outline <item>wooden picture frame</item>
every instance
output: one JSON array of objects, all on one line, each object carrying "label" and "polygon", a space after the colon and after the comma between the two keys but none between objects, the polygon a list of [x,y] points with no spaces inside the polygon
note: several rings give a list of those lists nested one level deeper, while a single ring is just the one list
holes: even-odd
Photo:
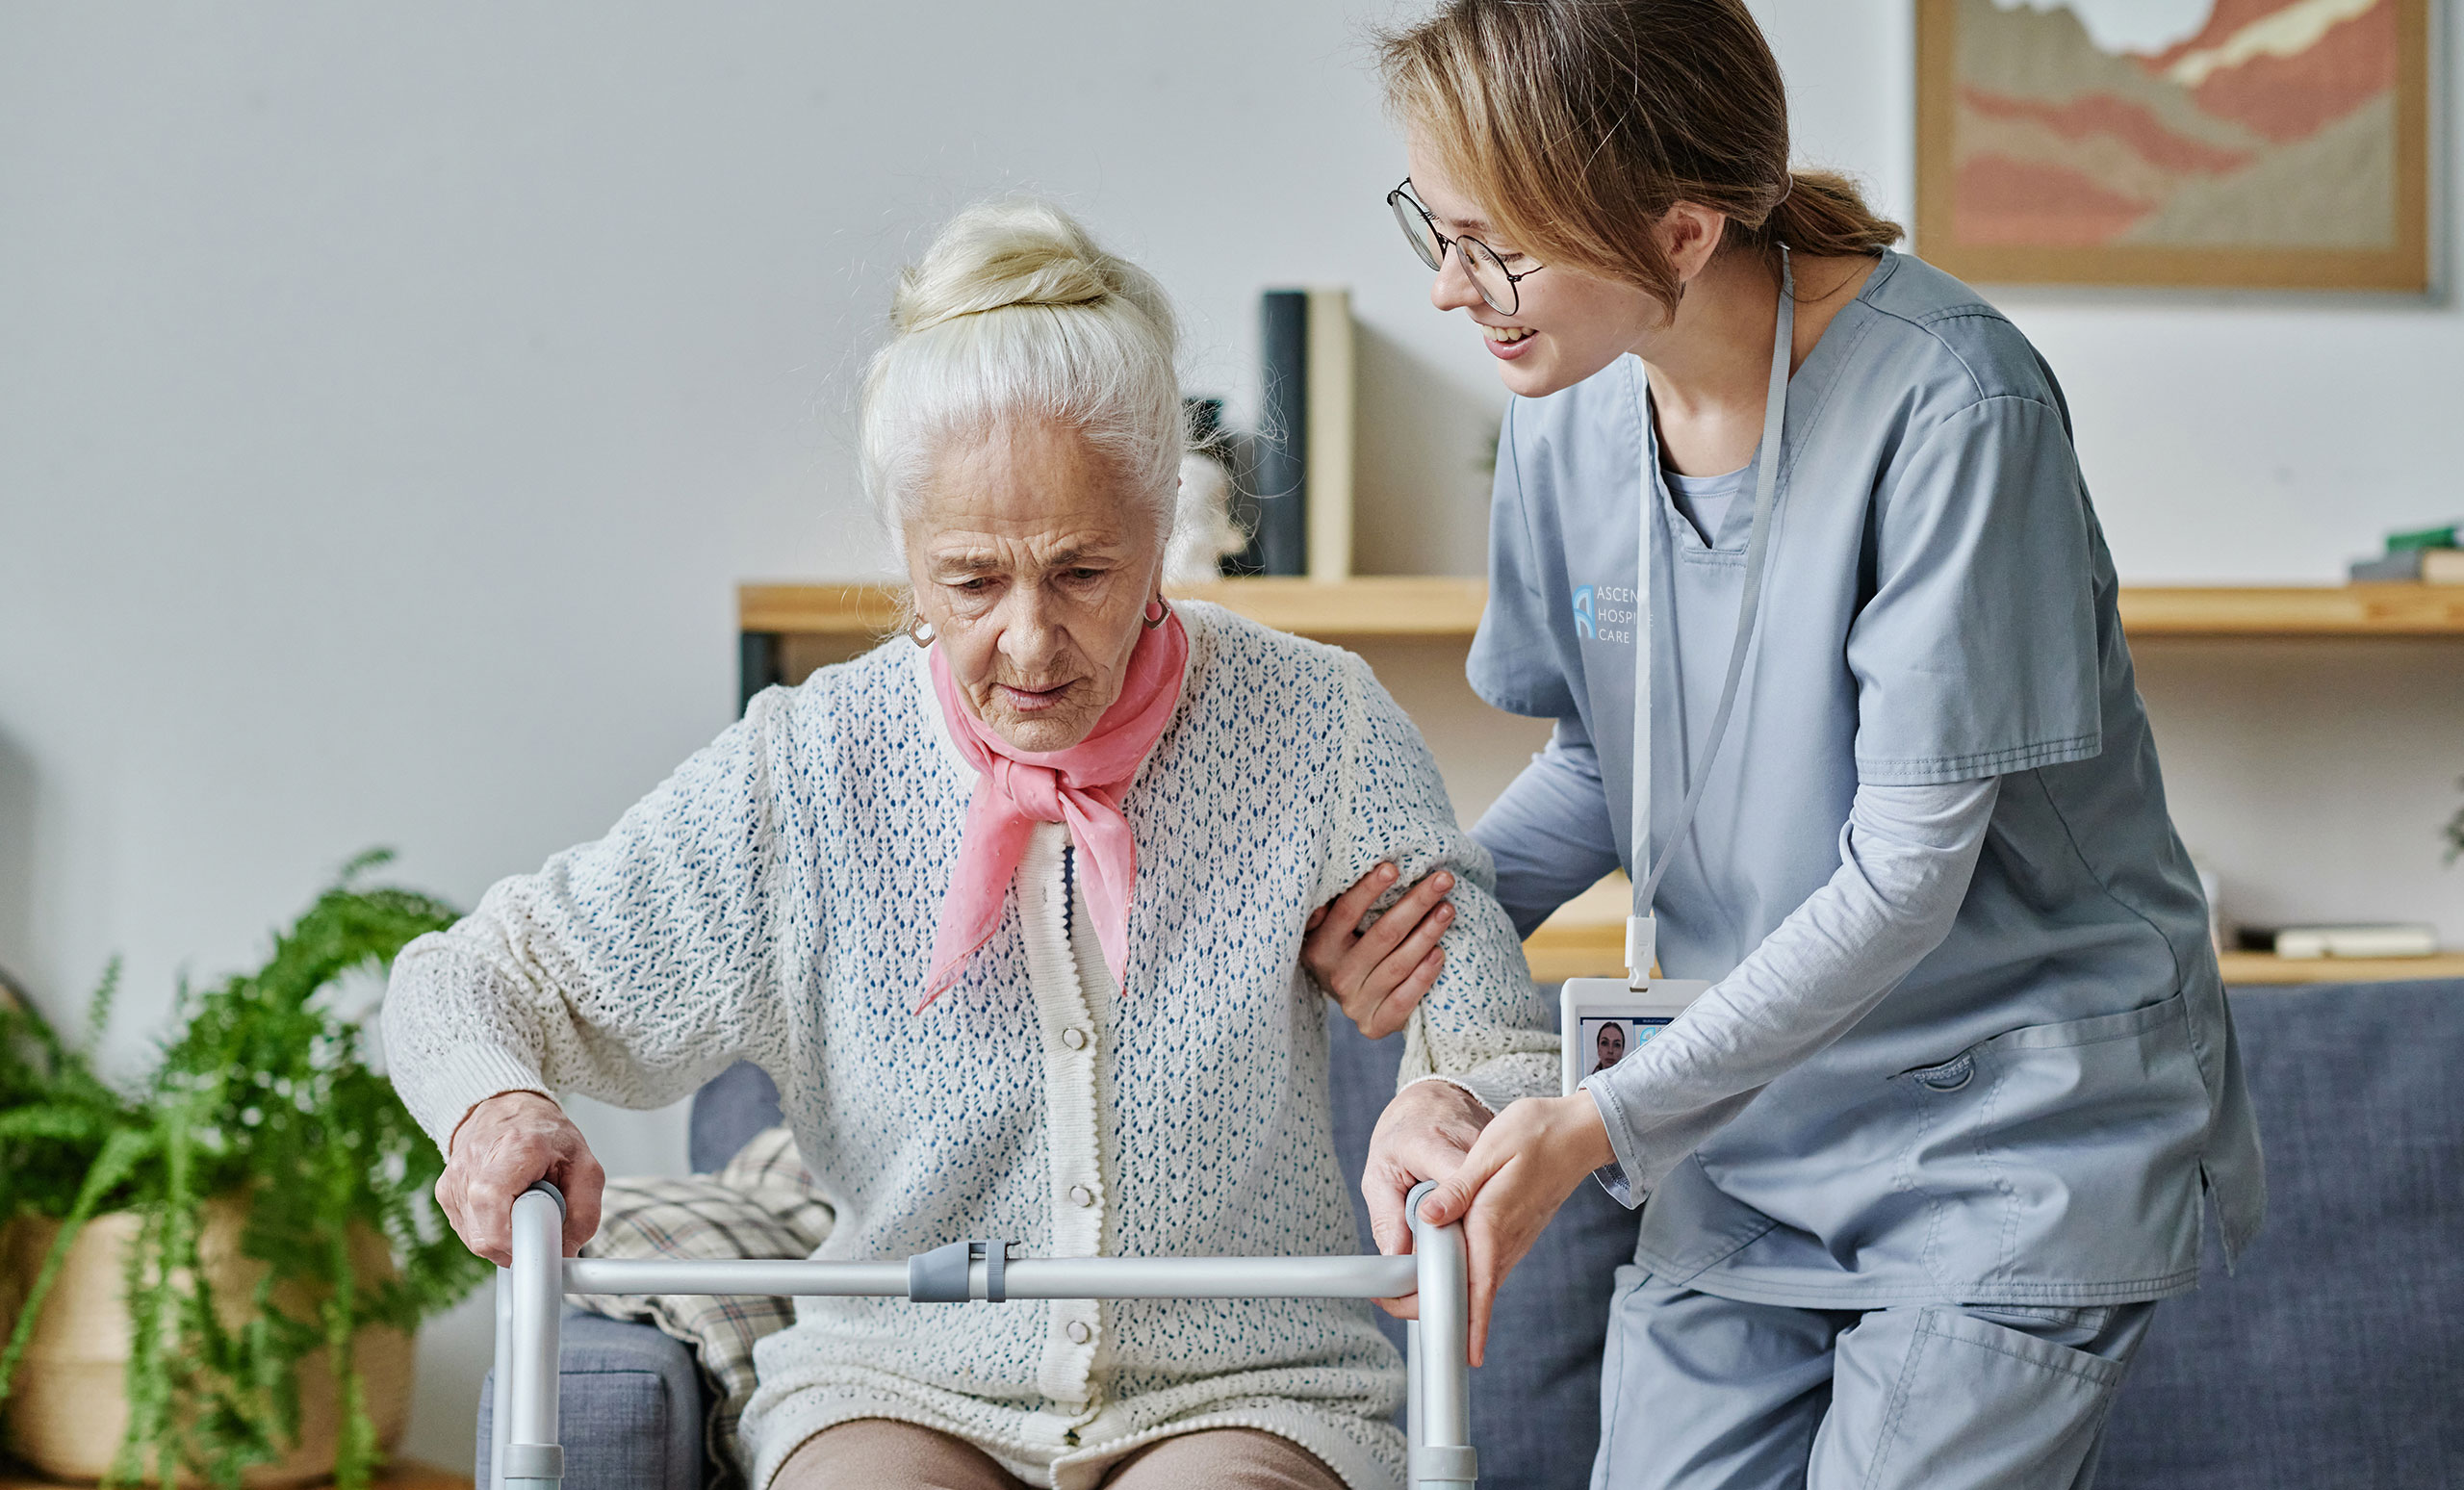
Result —
[{"label": "wooden picture frame", "polygon": [[[2272,35],[2194,38],[2149,59],[2102,51],[2068,9],[1999,8],[1990,0],[1917,0],[1917,252],[1953,274],[1975,282],[2425,292],[2429,291],[2430,0],[2221,0],[2208,26],[2275,27]],[[2324,17],[2333,22],[2302,50],[2281,51]],[[2278,71],[2239,80],[2231,74],[2255,61]],[[2317,83],[2297,70],[2316,51]],[[2303,110],[2324,115],[2302,133]],[[2344,114],[2323,113],[2358,98]]]}]

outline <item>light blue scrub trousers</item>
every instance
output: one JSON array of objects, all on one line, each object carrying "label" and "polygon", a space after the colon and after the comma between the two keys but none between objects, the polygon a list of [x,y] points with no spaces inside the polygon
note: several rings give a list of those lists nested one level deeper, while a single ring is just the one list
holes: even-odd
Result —
[{"label": "light blue scrub trousers", "polygon": [[2080,1307],[1965,1305],[1833,1311],[1735,1301],[1663,1283],[1643,1268],[1619,1269],[1603,1374],[1604,1430],[1591,1490],[1874,1490],[1922,1486],[1930,1490],[2086,1490],[2093,1479],[2109,1405],[2152,1316],[2153,1302]]}]

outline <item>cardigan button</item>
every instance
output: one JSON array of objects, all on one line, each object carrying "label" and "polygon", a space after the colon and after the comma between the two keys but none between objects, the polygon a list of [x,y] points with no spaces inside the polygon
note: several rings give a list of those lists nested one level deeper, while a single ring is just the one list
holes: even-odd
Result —
[{"label": "cardigan button", "polygon": [[1068,1197],[1072,1204],[1083,1208],[1093,1205],[1094,1196],[1091,1191],[1084,1185],[1076,1185],[1071,1187],[1067,1194]]},{"label": "cardigan button", "polygon": [[1089,1325],[1082,1321],[1072,1321],[1067,1325],[1065,1331],[1067,1337],[1072,1343],[1083,1346],[1091,1339],[1091,1331]]},{"label": "cardigan button", "polygon": [[1067,1027],[1062,1034],[1061,1039],[1064,1044],[1073,1051],[1082,1049],[1088,1044],[1088,1036],[1082,1029],[1075,1027]]}]

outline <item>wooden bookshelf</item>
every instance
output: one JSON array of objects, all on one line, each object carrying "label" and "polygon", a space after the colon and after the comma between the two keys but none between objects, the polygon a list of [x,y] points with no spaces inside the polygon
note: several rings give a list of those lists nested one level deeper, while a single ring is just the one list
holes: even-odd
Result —
[{"label": "wooden bookshelf", "polygon": [[[1234,578],[1186,592],[1192,597],[1214,601],[1265,625],[1305,635],[1333,638],[1376,636],[1470,637],[1487,598],[1485,580],[1451,577],[1366,577],[1332,583],[1283,578]],[[807,584],[764,583],[738,587],[740,631],[860,637],[883,634],[897,626],[900,615],[899,592],[891,586],[869,583]]]},{"label": "wooden bookshelf", "polygon": [[1625,973],[1625,921],[1630,910],[1631,887],[1623,871],[1611,875],[1560,908],[1525,940],[1525,950],[1535,981],[1552,985],[1569,978],[1617,976]]},{"label": "wooden bookshelf", "polygon": [[[1613,876],[1563,907],[1526,940],[1525,947],[1535,980],[1545,984],[1571,978],[1623,975],[1624,925],[1629,891],[1622,876]],[[2281,959],[2271,954],[2228,952],[2219,958],[2224,983],[2231,987],[2278,986],[2464,978],[2464,953],[2447,953],[2427,958],[2374,959]]]},{"label": "wooden bookshelf", "polygon": [[[2147,638],[2313,637],[2464,637],[2464,585],[2373,584],[2365,585],[2266,587],[2133,587],[2122,590],[2119,608],[2128,634]],[[1319,638],[1397,637],[1469,639],[1487,599],[1485,581],[1468,577],[1380,577],[1325,582],[1281,578],[1228,579],[1189,592],[1272,627]],[[901,612],[898,589],[878,582],[749,583],[738,587],[739,630],[751,634],[862,639],[883,634],[896,626]]]},{"label": "wooden bookshelf", "polygon": [[862,636],[884,633],[896,627],[900,612],[898,591],[883,583],[751,583],[738,585],[739,631],[762,633],[840,636]]},{"label": "wooden bookshelf", "polygon": [[2124,587],[2118,604],[2125,632],[2134,639],[2173,638],[2406,637],[2464,636],[2464,584],[2376,583],[2329,586],[2265,587]]},{"label": "wooden bookshelf", "polygon": [[2219,959],[2227,986],[2292,985],[2402,981],[2464,978],[2464,953],[2444,953],[2426,958],[2365,959],[2285,959],[2263,953],[2227,952]]}]

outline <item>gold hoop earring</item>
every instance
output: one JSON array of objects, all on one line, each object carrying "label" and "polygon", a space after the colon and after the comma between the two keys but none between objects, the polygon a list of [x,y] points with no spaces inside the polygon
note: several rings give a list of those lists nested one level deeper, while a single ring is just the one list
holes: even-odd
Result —
[{"label": "gold hoop earring", "polygon": [[1169,605],[1160,596],[1150,603],[1151,615],[1142,615],[1142,623],[1146,629],[1159,629],[1172,614]]},{"label": "gold hoop earring", "polygon": [[929,647],[935,639],[936,631],[931,623],[918,615],[911,624],[906,632],[911,641],[920,648]]}]

